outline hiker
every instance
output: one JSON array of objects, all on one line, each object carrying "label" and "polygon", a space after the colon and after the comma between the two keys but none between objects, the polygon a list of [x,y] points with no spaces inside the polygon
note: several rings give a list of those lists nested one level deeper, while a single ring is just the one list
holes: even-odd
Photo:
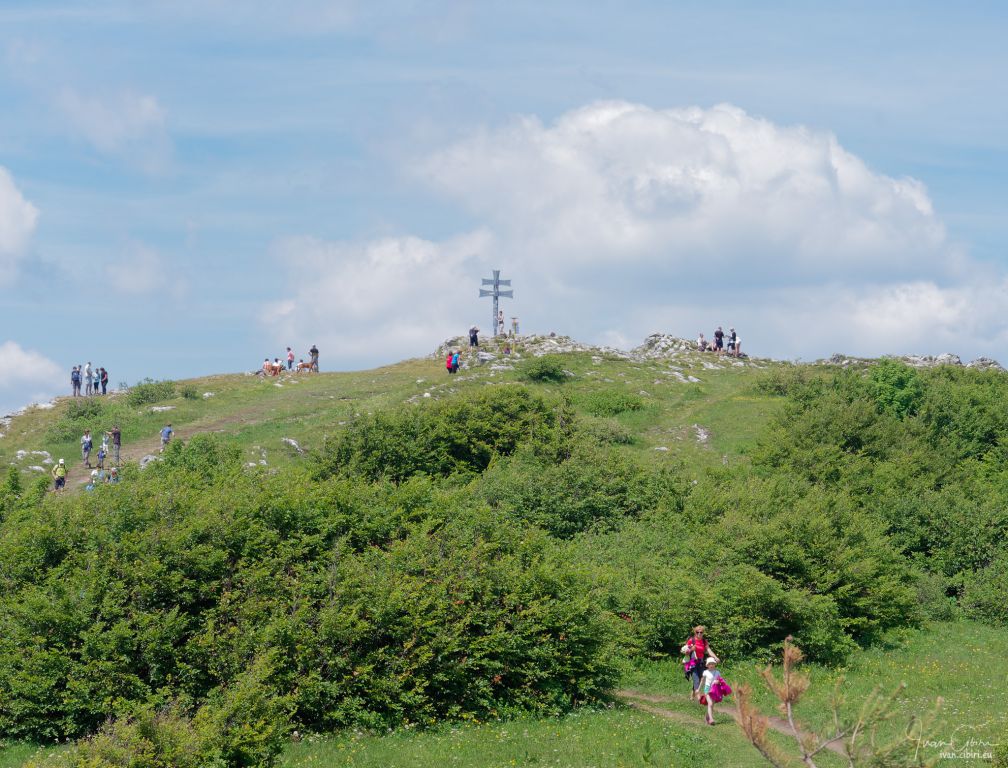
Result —
[{"label": "hiker", "polygon": [[498,314],[497,325],[497,335],[501,336],[505,335],[504,330],[504,319],[503,312],[501,309]]},{"label": "hiker", "polygon": [[119,478],[118,471],[117,467],[112,467],[108,476],[106,482],[110,484],[119,484]]},{"label": "hiker", "polygon": [[717,658],[710,656],[705,661],[705,669],[702,675],[703,687],[703,694],[700,699],[700,703],[706,706],[705,720],[708,725],[714,726],[713,707],[714,702],[721,700],[731,690],[724,681],[720,673],[716,668],[718,662]]},{"label": "hiker", "polygon": [[95,485],[99,482],[99,473],[97,469],[96,469],[91,472],[88,484],[84,487],[86,491],[92,491],[95,489]]},{"label": "hiker", "polygon": [[741,340],[739,336],[735,336],[734,342],[734,355],[736,358],[740,358],[742,353],[741,352]]},{"label": "hiker", "polygon": [[293,369],[293,364],[295,356],[291,348],[292,347],[287,347],[287,370],[290,371]]},{"label": "hiker", "polygon": [[104,462],[107,455],[107,444],[103,444],[99,449],[97,455],[97,467],[100,471],[104,469]]},{"label": "hiker", "polygon": [[708,347],[708,343],[702,331],[698,335],[697,343],[698,351],[702,352],[707,351]]},{"label": "hiker", "polygon": [[445,362],[447,371],[449,374],[453,373],[452,366],[453,356],[454,358],[453,352],[449,349]]},{"label": "hiker", "polygon": [[271,369],[271,365],[269,360],[266,357],[262,366],[262,372],[264,376],[269,376]]},{"label": "hiker", "polygon": [[283,369],[283,365],[277,356],[272,365],[272,376],[279,376]]},{"label": "hiker", "polygon": [[60,458],[57,464],[53,468],[51,472],[52,476],[54,479],[54,491],[61,491],[65,486],[67,471],[64,458]]},{"label": "hiker", "polygon": [[723,354],[724,348],[724,333],[721,327],[719,325],[714,333],[714,338],[713,351],[716,351],[719,355]]},{"label": "hiker", "polygon": [[86,429],[80,441],[82,454],[82,463],[90,469],[90,454],[92,449],[93,443],[90,430]]},{"label": "hiker", "polygon": [[692,681],[691,699],[697,698],[701,680],[703,659],[707,656],[717,659],[716,655],[711,648],[705,636],[705,626],[699,625],[693,628],[693,634],[684,644],[681,649],[686,658],[684,662],[684,670],[686,677]]},{"label": "hiker", "polygon": [[479,346],[478,339],[479,328],[474,325],[469,330],[469,334],[470,346],[471,348]]},{"label": "hiker", "polygon": [[85,365],[84,372],[85,394],[89,396],[93,394],[93,375],[90,361]]},{"label": "hiker", "polygon": [[314,343],[309,351],[311,360],[312,370],[317,373],[319,372],[319,350]]},{"label": "hiker", "polygon": [[460,361],[459,362],[460,354],[458,351],[455,351],[452,357],[451,368],[451,373],[457,373],[459,369]]},{"label": "hiker", "polygon": [[114,462],[117,466],[120,462],[121,436],[121,431],[118,425],[113,425],[111,431],[105,433],[106,435],[106,439],[111,438],[114,460]]},{"label": "hiker", "polygon": [[71,373],[71,378],[72,392],[74,397],[79,397],[81,393],[81,372],[79,366],[74,366]]},{"label": "hiker", "polygon": [[735,356],[735,348],[737,336],[734,328],[730,328],[727,344],[727,348],[729,356]]},{"label": "hiker", "polygon": [[171,424],[169,423],[160,431],[161,441],[161,452],[163,452],[168,444],[173,434],[173,430]]},{"label": "hiker", "polygon": [[109,378],[107,370],[103,366],[100,370],[100,374],[101,394],[106,395]]}]

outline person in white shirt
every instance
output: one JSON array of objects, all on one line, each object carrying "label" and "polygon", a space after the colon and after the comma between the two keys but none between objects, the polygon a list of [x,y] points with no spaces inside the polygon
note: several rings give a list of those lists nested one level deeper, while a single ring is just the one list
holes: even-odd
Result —
[{"label": "person in white shirt", "polygon": [[707,712],[705,718],[707,724],[714,725],[713,710],[713,702],[709,692],[717,679],[721,677],[720,673],[716,668],[718,661],[715,657],[711,656],[706,659],[706,668],[702,676],[701,684],[703,688],[704,698],[706,702]]}]

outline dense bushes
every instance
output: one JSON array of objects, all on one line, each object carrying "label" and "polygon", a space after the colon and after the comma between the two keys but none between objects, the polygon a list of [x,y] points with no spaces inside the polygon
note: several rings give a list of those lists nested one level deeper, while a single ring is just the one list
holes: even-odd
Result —
[{"label": "dense bushes", "polygon": [[519,367],[522,376],[529,381],[536,383],[561,383],[567,380],[568,376],[564,368],[562,356],[556,355],[544,355],[539,357],[533,357],[523,362]]},{"label": "dense bushes", "polygon": [[318,458],[319,475],[325,477],[340,472],[373,480],[384,477],[397,482],[418,474],[446,477],[453,474],[469,475],[483,471],[495,457],[510,455],[521,442],[552,454],[564,450],[564,443],[573,428],[573,414],[567,407],[549,403],[520,386],[503,385],[438,402],[360,417],[325,444]]},{"label": "dense bushes", "polygon": [[[508,711],[560,711],[604,691],[613,677],[609,627],[586,580],[559,559],[547,535],[493,513],[463,490],[442,490],[428,480],[371,484],[335,477],[320,483],[293,471],[272,476],[243,472],[231,452],[205,438],[171,446],[163,460],[120,485],[71,499],[49,499],[41,509],[14,510],[0,541],[0,731],[9,737],[48,740],[92,732],[111,716],[170,701],[207,709],[204,718],[251,718],[256,707],[236,697],[259,690],[264,719],[281,731],[293,724],[319,729],[352,724],[382,726]],[[247,682],[254,662],[266,665],[257,682]],[[237,732],[267,733],[265,723]]]},{"label": "dense bushes", "polygon": [[173,398],[176,392],[175,383],[169,380],[155,381],[149,378],[127,389],[126,401],[130,406],[135,407],[156,403]]}]

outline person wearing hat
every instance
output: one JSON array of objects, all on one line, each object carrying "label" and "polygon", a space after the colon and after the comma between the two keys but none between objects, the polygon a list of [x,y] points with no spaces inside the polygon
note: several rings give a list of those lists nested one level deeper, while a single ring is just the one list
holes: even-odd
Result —
[{"label": "person wearing hat", "polygon": [[[718,659],[706,638],[704,624],[694,627],[692,636],[684,644],[681,650],[688,657],[686,675],[692,682],[692,688],[691,699],[696,699],[699,695],[699,691],[703,669],[701,665],[702,660],[707,656]],[[689,665],[689,661],[694,662]]]},{"label": "person wearing hat", "polygon": [[65,486],[67,471],[64,458],[60,458],[57,464],[53,468],[51,472],[52,476],[54,479],[54,490],[58,491],[62,490]]},{"label": "person wearing hat", "polygon": [[99,481],[99,473],[97,469],[94,469],[91,471],[89,483],[85,487],[85,491],[93,491],[96,485]]},{"label": "person wearing hat", "polygon": [[703,695],[700,700],[700,704],[705,704],[707,709],[705,720],[708,725],[714,725],[713,710],[713,698],[711,695],[711,690],[717,680],[721,677],[720,673],[716,668],[718,661],[715,657],[711,656],[705,659],[705,670],[702,675],[703,685]]}]

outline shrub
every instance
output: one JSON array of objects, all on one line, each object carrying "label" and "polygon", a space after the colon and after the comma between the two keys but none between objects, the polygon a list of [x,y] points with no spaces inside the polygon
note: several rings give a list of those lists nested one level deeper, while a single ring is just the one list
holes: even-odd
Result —
[{"label": "shrub", "polygon": [[194,385],[188,384],[179,388],[179,393],[184,399],[191,400],[197,400],[202,399],[197,389]]},{"label": "shrub", "polygon": [[537,383],[561,383],[567,380],[568,376],[563,366],[563,358],[559,355],[545,355],[524,361],[519,367],[520,375],[530,381]]},{"label": "shrub", "polygon": [[577,403],[585,410],[594,416],[607,417],[615,416],[625,412],[640,410],[644,408],[644,402],[639,396],[618,390],[605,389],[589,392],[577,398]]},{"label": "shrub", "polygon": [[104,401],[99,398],[74,398],[68,402],[65,418],[73,422],[93,421],[97,419],[102,415],[104,408]]},{"label": "shrub", "polygon": [[1008,626],[1008,552],[1002,552],[999,558],[983,569],[966,575],[962,599],[963,608],[966,615],[979,621],[998,626]]},{"label": "shrub", "polygon": [[882,358],[871,370],[869,377],[872,395],[879,410],[900,419],[916,414],[923,400],[924,388],[919,376],[914,369],[903,363],[889,358]]},{"label": "shrub", "polygon": [[173,398],[175,394],[175,383],[169,380],[156,381],[147,378],[127,390],[126,401],[132,408],[160,402]]},{"label": "shrub", "polygon": [[432,403],[424,403],[394,411],[377,413],[356,420],[327,442],[317,458],[318,473],[323,477],[339,472],[358,474],[370,480],[386,477],[397,482],[418,474],[448,476],[456,473],[471,474],[484,470],[495,457],[510,455],[520,444],[529,443],[544,451],[561,451],[573,428],[573,414],[564,405],[550,404],[521,385],[502,385]]},{"label": "shrub", "polygon": [[492,506],[500,508],[512,516],[535,524],[555,536],[568,538],[593,526],[610,526],[618,524],[624,517],[634,517],[659,507],[680,511],[685,494],[684,485],[670,471],[645,469],[642,465],[615,450],[580,446],[571,457],[558,464],[548,464],[525,452],[495,464],[486,474],[481,485],[483,495]]}]

